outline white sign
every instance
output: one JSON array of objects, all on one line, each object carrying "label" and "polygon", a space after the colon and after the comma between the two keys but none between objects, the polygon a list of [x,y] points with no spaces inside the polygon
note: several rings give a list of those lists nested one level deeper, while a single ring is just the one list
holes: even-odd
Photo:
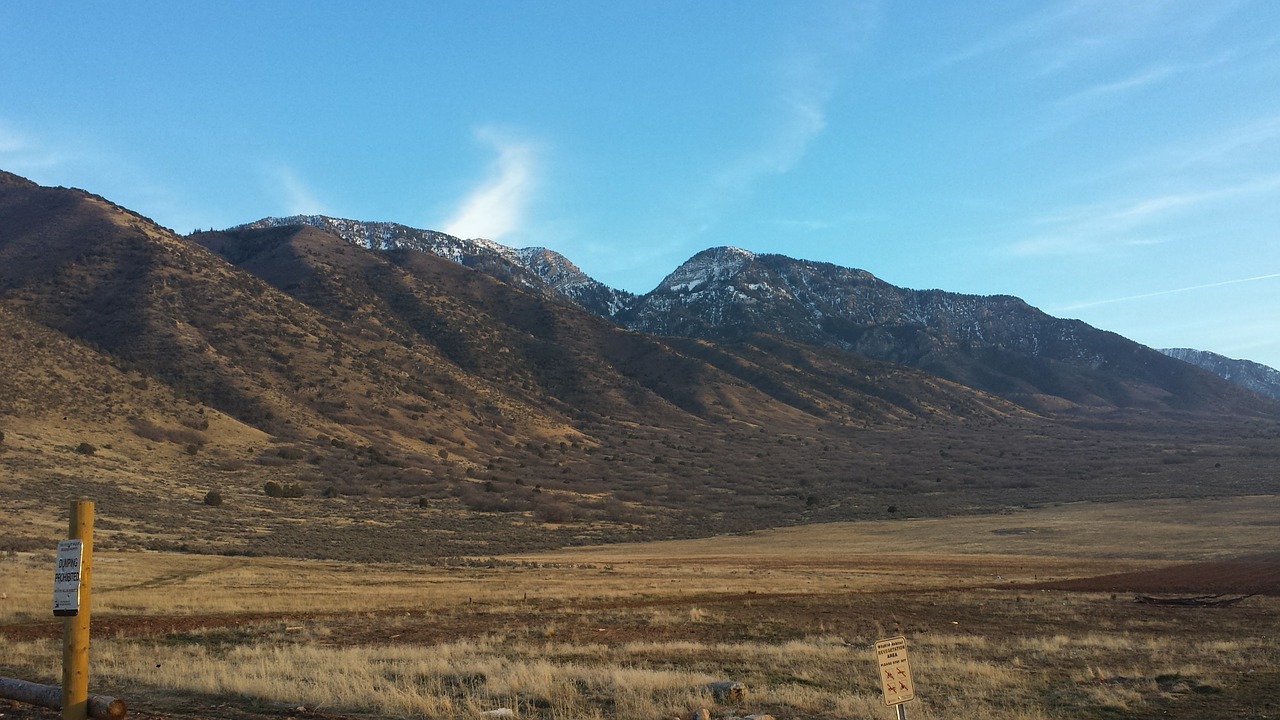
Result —
[{"label": "white sign", "polygon": [[54,616],[73,616],[78,615],[83,544],[78,538],[59,541],[57,551],[57,561],[54,579]]},{"label": "white sign", "polygon": [[900,636],[876,642],[877,663],[886,706],[896,706],[914,699],[914,687],[908,662],[905,637]]}]

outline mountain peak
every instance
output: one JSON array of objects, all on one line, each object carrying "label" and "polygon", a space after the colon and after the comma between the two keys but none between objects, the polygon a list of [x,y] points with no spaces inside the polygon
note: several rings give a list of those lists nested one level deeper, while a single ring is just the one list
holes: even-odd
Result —
[{"label": "mountain peak", "polygon": [[655,292],[684,293],[695,292],[713,283],[722,283],[741,272],[743,268],[756,259],[756,254],[743,249],[731,246],[719,246],[700,251],[664,279]]},{"label": "mountain peak", "polygon": [[328,231],[348,242],[372,250],[413,250],[435,255],[488,274],[516,287],[535,293],[552,293],[603,317],[613,317],[628,306],[635,296],[608,287],[588,276],[561,254],[542,247],[515,249],[487,239],[463,239],[442,232],[415,228],[392,222],[368,222],[317,215],[296,215],[287,217],[270,217],[232,229],[257,229],[296,225],[309,225]]}]

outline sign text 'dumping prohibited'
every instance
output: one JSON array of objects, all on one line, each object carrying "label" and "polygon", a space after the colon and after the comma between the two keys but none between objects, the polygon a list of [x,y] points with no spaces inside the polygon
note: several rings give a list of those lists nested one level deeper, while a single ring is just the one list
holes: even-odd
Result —
[{"label": "sign text 'dumping prohibited'", "polygon": [[875,645],[878,667],[885,705],[894,706],[913,700],[915,696],[914,687],[908,662],[905,637],[900,636],[879,641]]},{"label": "sign text 'dumping prohibited'", "polygon": [[83,545],[80,539],[59,540],[54,581],[54,603],[53,612],[55,616],[73,616],[78,615],[81,578],[81,566]]}]

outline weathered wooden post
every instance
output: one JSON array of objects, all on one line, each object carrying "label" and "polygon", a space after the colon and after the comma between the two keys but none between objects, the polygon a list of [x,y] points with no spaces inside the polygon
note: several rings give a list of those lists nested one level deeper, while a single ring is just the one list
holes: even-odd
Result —
[{"label": "weathered wooden post", "polygon": [[61,687],[33,683],[11,678],[0,677],[0,697],[56,709],[60,707],[62,720],[124,720],[128,710],[122,699],[88,694],[90,614],[91,605],[94,504],[90,501],[72,501],[70,508],[69,539],[59,541],[54,580],[53,614],[63,618],[63,666]]},{"label": "weathered wooden post", "polygon": [[90,501],[72,501],[70,510],[69,539],[80,541],[80,554],[78,568],[78,601],[73,608],[61,612],[64,616],[63,639],[62,705],[61,720],[86,720],[89,713],[88,692],[92,562],[94,504]]}]

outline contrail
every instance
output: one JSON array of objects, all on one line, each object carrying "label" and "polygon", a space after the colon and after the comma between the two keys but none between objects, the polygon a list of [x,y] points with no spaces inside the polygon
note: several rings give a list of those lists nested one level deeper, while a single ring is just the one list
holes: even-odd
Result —
[{"label": "contrail", "polygon": [[1056,309],[1058,313],[1109,304],[1143,299],[1198,290],[1257,281],[1276,278],[1280,278],[1280,272],[1265,275],[1217,282],[1167,290],[1150,293],[1096,301],[1075,304]]}]

